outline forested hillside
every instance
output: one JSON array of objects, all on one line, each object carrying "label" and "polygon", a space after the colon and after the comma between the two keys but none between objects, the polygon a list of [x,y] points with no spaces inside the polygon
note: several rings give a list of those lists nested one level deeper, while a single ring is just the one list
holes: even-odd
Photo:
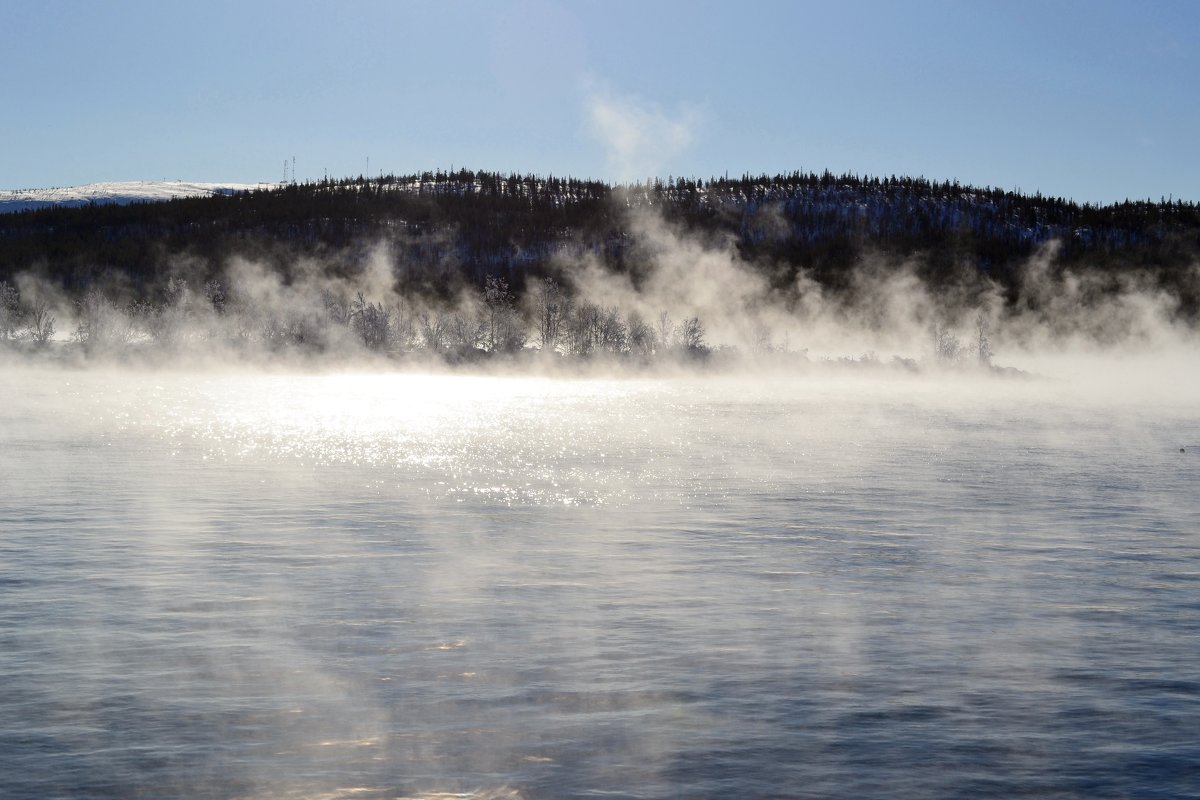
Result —
[{"label": "forested hillside", "polygon": [[[563,351],[558,325],[579,325],[572,349],[630,352],[636,330],[644,327],[641,350],[651,352],[652,316],[661,315],[657,340],[702,344],[703,315],[723,317],[723,327],[761,328],[757,309],[767,306],[789,317],[820,302],[853,309],[861,322],[879,307],[888,275],[912,275],[925,297],[953,297],[950,311],[917,307],[910,316],[922,325],[959,324],[969,315],[999,327],[1007,317],[1037,312],[1040,325],[1102,337],[1115,326],[1131,329],[1129,313],[1088,315],[1111,295],[1140,291],[1173,323],[1194,328],[1200,307],[1196,264],[1200,246],[1200,206],[1180,201],[1140,201],[1101,206],[923,179],[802,173],[710,179],[675,178],[622,186],[571,178],[462,171],[297,184],[232,194],[148,203],[43,209],[0,215],[0,287],[6,295],[1,338],[49,339],[36,314],[69,322],[79,342],[101,335],[97,309],[114,307],[151,337],[171,310],[202,297],[205,313],[258,315],[238,336],[325,346],[327,336],[312,332],[335,321],[375,349],[396,350],[398,341],[434,341],[438,350],[458,314],[458,351],[510,350],[534,342]],[[715,285],[709,297],[670,291],[670,284],[711,281],[711,254],[754,284],[753,291]],[[301,284],[322,320],[279,305],[281,295]],[[618,279],[635,295],[596,291],[596,273]],[[243,264],[279,284],[269,292],[249,288]],[[1071,293],[1071,324],[1060,324],[1059,290]],[[651,282],[655,290],[634,304],[628,301]],[[391,329],[405,318],[410,331],[402,337]],[[421,334],[418,307],[434,330]],[[738,340],[762,339],[762,334],[742,332]],[[886,322],[866,319],[865,326],[879,328]]]},{"label": "forested hillside", "polygon": [[[75,292],[119,277],[138,290],[162,281],[168,256],[193,255],[198,279],[215,277],[230,255],[251,254],[272,260],[284,272],[294,256],[318,253],[351,270],[367,247],[386,241],[415,275],[451,271],[480,285],[487,275],[503,275],[515,286],[553,269],[554,256],[595,256],[614,269],[637,269],[638,243],[631,231],[631,211],[653,210],[701,237],[732,237],[741,256],[773,274],[781,287],[799,270],[808,270],[821,283],[837,288],[841,274],[868,253],[921,258],[923,272],[933,281],[958,279],[966,266],[1007,284],[1013,269],[1042,244],[1058,241],[1057,263],[1086,265],[1088,269],[1152,271],[1166,284],[1177,285],[1200,249],[1200,210],[1195,203],[1139,201],[1106,206],[1080,205],[1060,199],[914,179],[800,174],[699,180],[673,179],[621,187],[570,178],[507,175],[465,171],[308,183],[232,195],[120,206],[46,209],[0,216],[0,280],[31,269]],[[420,288],[438,291],[435,280]]]}]

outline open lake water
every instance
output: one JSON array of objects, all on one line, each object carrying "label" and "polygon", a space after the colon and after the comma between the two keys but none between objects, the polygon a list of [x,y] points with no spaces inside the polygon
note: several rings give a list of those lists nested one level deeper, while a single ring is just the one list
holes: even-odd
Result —
[{"label": "open lake water", "polygon": [[367,374],[204,373],[8,368],[0,377],[0,798],[717,798],[1200,797],[1200,448],[1200,414],[1193,402],[1106,402],[1053,380],[843,376],[776,378],[569,379]]}]

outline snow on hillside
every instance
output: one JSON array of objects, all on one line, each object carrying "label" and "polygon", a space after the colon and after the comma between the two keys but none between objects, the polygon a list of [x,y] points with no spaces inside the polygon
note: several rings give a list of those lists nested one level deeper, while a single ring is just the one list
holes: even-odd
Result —
[{"label": "snow on hillside", "polygon": [[179,197],[204,196],[273,187],[277,184],[219,183],[207,183],[176,181],[127,181],[90,184],[82,186],[32,189],[0,190],[0,213],[12,212],[56,206],[82,206],[92,203],[125,205],[130,203],[164,201]]}]

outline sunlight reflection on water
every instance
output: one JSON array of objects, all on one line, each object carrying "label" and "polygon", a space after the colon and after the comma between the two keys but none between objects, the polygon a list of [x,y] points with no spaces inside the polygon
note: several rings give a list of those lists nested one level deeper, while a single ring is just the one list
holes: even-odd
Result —
[{"label": "sunlight reflection on water", "polygon": [[678,387],[655,381],[570,380],[452,376],[341,374],[200,379],[184,387],[165,388],[161,383],[144,396],[133,396],[118,414],[121,429],[166,436],[175,447],[199,447],[211,459],[283,461],[299,465],[392,467],[403,470],[406,477],[427,477],[426,491],[462,498],[471,497],[504,502],[595,505],[628,499],[637,487],[687,477],[654,474],[664,432],[669,445],[683,451],[692,446],[695,431],[687,427],[686,401]]},{"label": "sunlight reflection on water", "polygon": [[1179,431],[1197,428],[1194,410],[1109,406],[1030,384],[847,380],[568,380],[369,374],[43,373],[12,375],[17,390],[0,410],[0,590],[0,795],[50,797],[209,796],[227,798],[433,798],[775,796],[1183,796],[1200,760],[1189,733],[1200,720],[1200,640],[1195,599],[1200,573],[1198,461],[1178,452]]},{"label": "sunlight reflection on water", "polygon": [[169,437],[176,446],[197,445],[213,459],[259,459],[317,466],[390,466],[440,478],[426,488],[446,494],[483,497],[504,502],[599,503],[618,497],[635,475],[639,455],[626,439],[620,455],[606,444],[623,426],[632,389],[620,381],[558,381],[542,379],[412,375],[330,375],[213,378],[188,389],[184,403],[162,404],[158,386],[139,411],[143,428]]}]

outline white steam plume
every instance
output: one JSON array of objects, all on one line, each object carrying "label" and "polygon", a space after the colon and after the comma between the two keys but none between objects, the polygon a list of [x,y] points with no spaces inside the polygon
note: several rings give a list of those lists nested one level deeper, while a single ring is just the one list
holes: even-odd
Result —
[{"label": "white steam plume", "polygon": [[592,92],[587,101],[587,120],[590,132],[605,148],[608,169],[614,179],[627,182],[661,174],[671,162],[685,152],[694,142],[701,115],[697,109],[683,107],[671,116],[656,105],[633,96],[619,96],[609,92]]}]

